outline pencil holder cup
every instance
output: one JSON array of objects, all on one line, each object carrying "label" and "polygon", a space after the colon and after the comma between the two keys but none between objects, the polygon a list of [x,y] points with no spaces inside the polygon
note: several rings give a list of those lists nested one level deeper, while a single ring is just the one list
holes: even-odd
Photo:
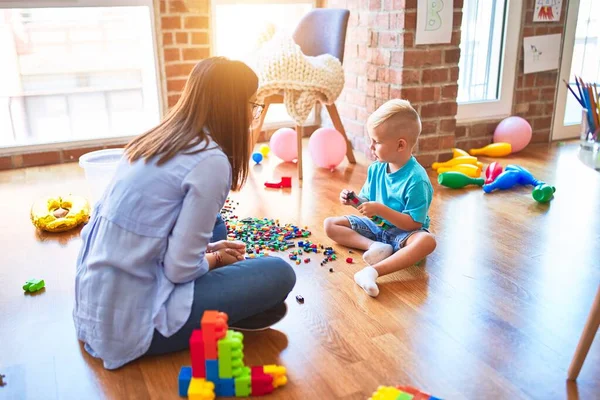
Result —
[{"label": "pencil holder cup", "polygon": [[581,147],[588,148],[593,148],[597,146],[600,142],[600,137],[598,136],[594,137],[594,133],[591,128],[588,119],[588,111],[586,108],[582,108],[582,118],[580,132],[580,137]]}]

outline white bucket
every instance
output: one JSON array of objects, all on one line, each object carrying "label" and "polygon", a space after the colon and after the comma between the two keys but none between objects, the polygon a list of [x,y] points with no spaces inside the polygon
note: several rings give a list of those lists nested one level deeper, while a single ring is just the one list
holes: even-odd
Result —
[{"label": "white bucket", "polygon": [[95,203],[99,200],[110,183],[116,171],[119,162],[122,157],[124,152],[123,148],[117,149],[108,149],[96,151],[84,154],[79,159],[79,164],[84,170],[87,182],[92,196],[91,203]]}]

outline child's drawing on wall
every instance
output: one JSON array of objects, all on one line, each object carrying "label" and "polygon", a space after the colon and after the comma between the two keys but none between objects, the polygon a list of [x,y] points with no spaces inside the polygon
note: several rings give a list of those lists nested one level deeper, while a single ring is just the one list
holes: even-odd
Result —
[{"label": "child's drawing on wall", "polygon": [[544,22],[559,21],[561,13],[562,0],[536,0],[533,21],[536,22]]}]

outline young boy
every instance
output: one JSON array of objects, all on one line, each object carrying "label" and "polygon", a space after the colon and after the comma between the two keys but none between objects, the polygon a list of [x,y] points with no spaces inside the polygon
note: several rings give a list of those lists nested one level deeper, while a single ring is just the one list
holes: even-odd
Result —
[{"label": "young boy", "polygon": [[[371,141],[370,149],[377,160],[369,166],[367,179],[358,197],[363,202],[357,209],[363,216],[348,215],[341,217],[330,217],[325,220],[324,225],[327,235],[339,244],[367,251],[362,257],[369,265],[355,274],[355,282],[371,296],[376,297],[380,291],[375,281],[379,277],[413,265],[424,258],[436,248],[435,238],[428,232],[429,223],[428,210],[432,201],[433,189],[425,170],[411,154],[421,131],[420,117],[407,100],[394,99],[385,103],[368,118],[367,128]],[[350,205],[352,191],[345,189],[340,194],[340,202],[345,205]],[[374,216],[381,217],[388,226],[381,226],[370,219]]]}]

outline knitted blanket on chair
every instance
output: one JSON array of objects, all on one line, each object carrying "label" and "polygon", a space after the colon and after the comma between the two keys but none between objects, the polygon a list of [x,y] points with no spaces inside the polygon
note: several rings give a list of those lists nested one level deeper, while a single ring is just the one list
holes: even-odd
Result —
[{"label": "knitted blanket on chair", "polygon": [[276,35],[262,46],[256,59],[256,71],[259,78],[259,87],[257,93],[257,101],[262,103],[266,97],[283,92],[284,102],[288,113],[299,126],[304,123],[317,101],[328,105],[333,104],[340,94],[344,85],[344,72],[340,61],[335,57],[328,54],[314,57],[304,55],[292,38],[284,35]]}]

